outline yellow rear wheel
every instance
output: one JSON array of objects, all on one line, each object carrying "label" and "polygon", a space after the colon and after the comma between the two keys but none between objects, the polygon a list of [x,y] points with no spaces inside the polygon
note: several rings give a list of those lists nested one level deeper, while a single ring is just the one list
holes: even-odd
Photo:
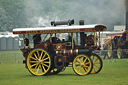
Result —
[{"label": "yellow rear wheel", "polygon": [[78,75],[86,75],[90,73],[92,71],[93,65],[92,60],[86,55],[83,54],[76,56],[73,61],[73,68],[74,72]]},{"label": "yellow rear wheel", "polygon": [[98,54],[92,53],[91,58],[93,62],[93,68],[91,72],[92,73],[97,73],[101,71],[103,65],[102,58],[101,60],[100,56],[96,55]]},{"label": "yellow rear wheel", "polygon": [[48,74],[51,68],[51,58],[49,54],[46,50],[42,49],[33,49],[35,50],[31,51],[27,58],[27,67],[30,73],[32,73],[32,74],[37,76],[38,75],[44,75]]},{"label": "yellow rear wheel", "polygon": [[120,60],[122,57],[122,50],[123,49],[119,48],[117,50],[117,56]]},{"label": "yellow rear wheel", "polygon": [[108,52],[107,53],[109,58],[111,58],[112,54],[112,42],[109,42],[108,45]]}]

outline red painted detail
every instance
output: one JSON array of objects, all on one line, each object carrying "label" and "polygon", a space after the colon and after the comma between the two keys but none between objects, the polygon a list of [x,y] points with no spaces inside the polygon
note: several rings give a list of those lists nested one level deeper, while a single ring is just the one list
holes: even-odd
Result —
[{"label": "red painted detail", "polygon": [[61,43],[57,44],[53,44],[53,47],[55,51],[58,50],[65,50],[66,48],[66,43]]},{"label": "red painted detail", "polygon": [[44,45],[45,44],[38,44],[38,46],[37,44],[35,48],[45,48]]},{"label": "red painted detail", "polygon": [[50,45],[49,41],[45,42],[46,43],[36,45],[35,49],[36,48],[44,48],[48,50],[48,49]]},{"label": "red painted detail", "polygon": [[99,46],[97,46],[96,50],[101,50],[101,47]]},{"label": "red painted detail", "polygon": [[73,51],[73,55],[77,55],[78,53],[78,49],[76,49]]},{"label": "red painted detail", "polygon": [[96,30],[93,28],[89,28],[91,29],[80,29],[80,32],[85,32],[83,31],[88,32],[90,32],[91,30],[91,32]]},{"label": "red painted detail", "polygon": [[62,45],[62,49],[66,49],[66,43],[65,43],[63,44]]},{"label": "red painted detail", "polygon": [[28,55],[28,49],[20,49],[22,52],[24,57],[26,58]]},{"label": "red painted detail", "polygon": [[70,61],[70,56],[64,56],[65,61],[68,62]]},{"label": "red painted detail", "polygon": [[23,55],[26,59],[28,55],[28,53],[24,52]]},{"label": "red painted detail", "polygon": [[61,50],[62,46],[61,44],[57,44],[56,47],[57,50]]},{"label": "red painted detail", "polygon": [[18,32],[13,32],[13,34],[27,34],[26,31],[20,31]]},{"label": "red painted detail", "polygon": [[103,44],[103,48],[105,51],[105,48],[107,44]]},{"label": "red painted detail", "polygon": [[31,31],[17,31],[12,33],[15,34],[41,34],[54,33],[63,33],[76,32],[92,32],[96,30],[93,28],[85,29],[87,28],[83,29],[84,28],[80,29],[65,29],[61,30],[63,29],[57,30],[45,30]]}]

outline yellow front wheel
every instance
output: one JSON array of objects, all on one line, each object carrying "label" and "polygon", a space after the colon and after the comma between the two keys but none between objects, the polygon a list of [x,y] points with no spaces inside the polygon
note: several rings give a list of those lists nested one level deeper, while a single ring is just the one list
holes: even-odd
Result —
[{"label": "yellow front wheel", "polygon": [[73,68],[74,72],[78,75],[86,75],[90,73],[92,71],[93,65],[91,58],[90,58],[86,55],[82,54],[77,56],[76,56],[73,61]]},{"label": "yellow front wheel", "polygon": [[92,53],[91,58],[93,62],[93,68],[91,72],[92,73],[99,73],[101,71],[103,64],[101,57],[94,53]]},{"label": "yellow front wheel", "polygon": [[31,73],[36,76],[39,75],[45,75],[49,73],[51,69],[51,62],[52,62],[51,58],[49,54],[46,50],[42,49],[33,49],[35,50],[31,51],[27,58],[27,67],[30,73]]}]

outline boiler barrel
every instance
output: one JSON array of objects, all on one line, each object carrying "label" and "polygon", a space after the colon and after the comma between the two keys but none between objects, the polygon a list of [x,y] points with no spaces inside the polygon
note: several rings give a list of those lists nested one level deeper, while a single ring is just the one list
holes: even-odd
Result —
[{"label": "boiler barrel", "polygon": [[70,25],[74,24],[74,20],[69,20],[65,21],[52,21],[51,24],[52,26],[63,25]]}]

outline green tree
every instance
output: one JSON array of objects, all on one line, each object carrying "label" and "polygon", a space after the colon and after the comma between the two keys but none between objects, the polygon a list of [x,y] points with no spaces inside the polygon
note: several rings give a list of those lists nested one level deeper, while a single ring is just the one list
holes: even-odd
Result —
[{"label": "green tree", "polygon": [[27,20],[24,15],[24,8],[25,6],[22,0],[0,0],[0,29],[4,31],[12,31],[13,28],[20,27],[26,27],[27,25]]}]

